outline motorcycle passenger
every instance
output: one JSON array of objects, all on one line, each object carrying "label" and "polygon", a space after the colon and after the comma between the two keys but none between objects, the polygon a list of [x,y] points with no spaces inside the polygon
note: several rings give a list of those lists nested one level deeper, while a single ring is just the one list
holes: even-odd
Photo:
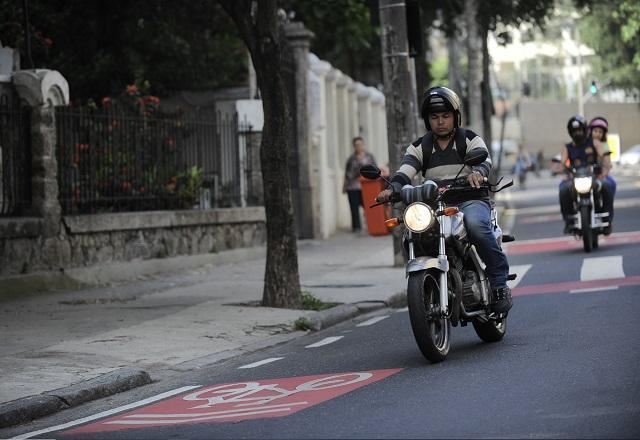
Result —
[{"label": "motorcycle passenger", "polygon": [[[401,165],[391,178],[391,188],[382,191],[377,198],[378,202],[396,201],[403,186],[409,184],[417,172],[422,172],[424,178],[435,181],[440,185],[450,184],[460,169],[466,152],[476,149],[488,151],[483,139],[472,131],[461,128],[461,101],[457,94],[449,88],[439,86],[428,89],[425,93],[421,107],[421,114],[428,131],[425,135],[408,146]],[[492,311],[505,314],[512,306],[511,292],[507,284],[509,265],[492,232],[490,204],[487,189],[481,187],[485,177],[488,177],[492,164],[489,156],[485,162],[472,168],[466,166],[459,176],[466,177],[470,185],[478,190],[459,194],[453,201],[464,215],[464,222],[470,242],[474,244],[480,256],[486,265],[486,273],[492,288]]]},{"label": "motorcycle passenger", "polygon": [[[566,143],[561,153],[561,160],[563,164],[569,163],[571,167],[575,168],[588,165],[597,165],[601,164],[603,153],[602,144],[595,145],[592,138],[588,137],[586,120],[581,115],[576,115],[569,119],[567,126],[567,130],[573,142]],[[568,178],[561,182],[559,192],[559,196],[562,215],[565,222],[564,233],[572,233],[574,225],[574,215],[576,214],[574,206],[574,189],[572,180]],[[607,180],[603,180],[601,192],[602,196],[602,208],[596,211],[605,211],[610,213],[609,220],[609,225],[604,231],[606,235],[610,234],[613,211],[613,192],[611,184]]]},{"label": "motorcycle passenger", "polygon": [[612,167],[611,156],[611,151],[607,142],[608,124],[607,120],[601,116],[597,116],[591,120],[588,126],[589,132],[589,136],[593,139],[594,145],[598,146],[598,141],[602,146],[603,155],[602,164],[602,173],[597,177],[608,180],[612,187],[614,197],[617,187],[617,183],[610,174],[610,171]]}]

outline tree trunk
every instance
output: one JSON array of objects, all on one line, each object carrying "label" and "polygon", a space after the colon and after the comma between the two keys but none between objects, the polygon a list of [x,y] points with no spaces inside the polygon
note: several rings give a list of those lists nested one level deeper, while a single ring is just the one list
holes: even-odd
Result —
[{"label": "tree trunk", "polygon": [[[380,16],[385,103],[388,128],[388,146],[390,166],[393,171],[398,169],[407,146],[417,138],[417,128],[416,93],[409,62],[405,7],[404,1],[392,0],[380,0],[379,12]],[[403,266],[405,262],[402,248],[400,227],[394,231],[394,266]]]},{"label": "tree trunk", "polygon": [[482,101],[481,90],[482,72],[481,60],[482,52],[482,45],[477,18],[478,5],[477,0],[465,0],[465,13],[467,28],[467,46],[468,68],[468,78],[467,82],[468,92],[468,119],[467,126],[477,133],[478,135],[483,136],[482,127]]},{"label": "tree trunk", "polygon": [[448,71],[448,81],[449,87],[462,97],[463,93],[461,81],[460,55],[460,45],[455,34],[447,37],[447,46],[449,58]]},{"label": "tree trunk", "polygon": [[250,52],[255,69],[258,86],[261,93],[264,117],[264,123],[260,153],[263,182],[267,232],[267,251],[262,305],[272,307],[298,308],[302,305],[298,269],[297,248],[291,194],[291,183],[289,177],[289,152],[291,148],[291,120],[289,109],[288,92],[284,85],[282,69],[284,33],[277,16],[276,0],[263,0],[255,3],[249,0],[218,0],[236,23],[241,36]]}]

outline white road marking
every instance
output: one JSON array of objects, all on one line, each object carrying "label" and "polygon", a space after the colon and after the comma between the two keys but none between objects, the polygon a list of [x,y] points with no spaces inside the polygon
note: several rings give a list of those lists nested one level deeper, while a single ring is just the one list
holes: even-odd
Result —
[{"label": "white road marking", "polygon": [[67,423],[36,431],[19,435],[10,439],[12,440],[32,438],[32,437],[47,433],[66,429],[98,419],[102,418],[124,411],[142,406],[154,402],[191,390],[202,387],[200,385],[192,385],[179,388],[126,405],[99,413],[94,415],[75,420]]},{"label": "white road marking", "polygon": [[401,308],[397,310],[396,309],[396,313],[408,312],[408,307],[403,307],[405,308]]},{"label": "white road marking", "polygon": [[532,266],[531,264],[527,264],[521,265],[510,266],[509,271],[516,274],[517,276],[515,280],[507,282],[508,286],[513,289],[520,283],[525,275]]},{"label": "white road marking", "polygon": [[277,361],[283,359],[283,357],[279,357],[275,358],[269,358],[256,362],[246,365],[237,368],[240,369],[246,369],[253,368],[269,363]]},{"label": "white road marking", "polygon": [[322,340],[313,344],[307,346],[304,348],[315,348],[327,345],[337,341],[343,338],[345,336],[335,336],[333,337],[329,337]]},{"label": "white road marking", "polygon": [[580,280],[584,281],[619,278],[624,278],[625,276],[623,269],[623,256],[611,256],[609,257],[585,258],[581,267]]},{"label": "white road marking", "polygon": [[572,290],[568,293],[572,294],[575,294],[591,292],[602,291],[614,290],[618,290],[619,286],[605,286],[601,287],[585,288]]},{"label": "white road marking", "polygon": [[356,327],[360,327],[369,326],[381,321],[389,317],[389,315],[384,315],[386,316],[381,316],[375,317],[360,323],[356,325]]}]

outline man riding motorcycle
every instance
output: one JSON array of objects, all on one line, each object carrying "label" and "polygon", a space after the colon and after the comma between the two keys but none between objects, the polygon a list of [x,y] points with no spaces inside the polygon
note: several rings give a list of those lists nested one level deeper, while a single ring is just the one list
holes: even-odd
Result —
[{"label": "man riding motorcycle", "polygon": [[[561,153],[561,163],[565,164],[569,163],[572,168],[578,168],[582,166],[595,165],[600,165],[602,162],[603,152],[601,143],[594,144],[593,139],[587,136],[587,127],[586,120],[580,115],[571,117],[567,124],[567,130],[573,142],[566,143]],[[576,213],[574,205],[574,189],[573,182],[568,178],[560,183],[559,196],[562,215],[565,222],[564,233],[569,234],[573,232],[574,226],[573,220]],[[603,212],[609,212],[609,226],[605,227],[604,233],[607,235],[611,233],[611,224],[613,215],[613,189],[611,183],[607,180],[602,180],[602,208],[597,211]]]},{"label": "man riding motorcycle", "polygon": [[[441,186],[450,183],[460,169],[467,151],[478,149],[488,150],[483,140],[472,131],[461,127],[461,101],[457,94],[449,88],[439,86],[430,88],[425,93],[421,107],[421,114],[428,131],[425,135],[408,146],[401,165],[391,179],[391,188],[382,191],[377,198],[378,202],[396,201],[403,186],[411,183],[412,178],[421,171],[424,178],[435,181]],[[478,190],[468,192],[453,201],[464,215],[464,223],[471,243],[475,245],[478,253],[486,265],[486,273],[492,288],[492,310],[497,313],[506,313],[512,306],[511,292],[506,283],[509,270],[508,262],[493,234],[491,223],[491,209],[487,190],[481,186],[491,170],[491,160],[488,156],[485,162],[472,168],[467,166],[459,175],[467,178],[470,185]]]}]

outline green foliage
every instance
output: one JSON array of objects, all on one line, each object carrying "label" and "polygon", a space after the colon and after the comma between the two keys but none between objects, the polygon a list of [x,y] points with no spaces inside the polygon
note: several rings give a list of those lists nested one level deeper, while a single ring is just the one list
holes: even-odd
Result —
[{"label": "green foliage", "polygon": [[302,293],[302,309],[307,310],[313,310],[318,311],[323,310],[337,306],[339,303],[328,302],[324,302],[319,299],[309,292],[304,290]]},{"label": "green foliage", "polygon": [[294,20],[303,22],[315,35],[311,43],[311,51],[355,79],[370,84],[381,82],[381,51],[379,33],[379,29],[372,24],[371,12],[377,14],[378,10],[370,11],[366,0],[288,0],[280,2],[287,11],[293,11],[295,15]]},{"label": "green foliage", "polygon": [[582,20],[580,24],[583,42],[594,49],[598,59],[593,62],[594,73],[602,83],[610,79],[612,86],[622,88],[630,91],[637,90],[640,84],[640,20],[640,3],[634,0],[613,0],[606,3],[594,3],[587,9],[588,13]]},{"label": "green foliage", "polygon": [[[233,24],[215,1],[200,1],[178,0],[170,2],[143,0],[132,2],[122,0],[89,2],[80,0],[49,0],[45,2],[30,2],[30,30],[34,65],[40,68],[50,68],[60,71],[70,84],[72,98],[80,102],[115,94],[125,86],[143,78],[148,79],[153,86],[152,93],[161,95],[178,90],[201,90],[240,84],[245,80],[247,60],[246,51]],[[0,0],[0,40],[3,45],[20,48],[23,68],[29,67],[23,34],[21,2],[14,0]]]},{"label": "green foliage", "polygon": [[430,86],[434,86],[438,85],[445,86],[449,87],[448,80],[448,71],[449,63],[447,57],[441,57],[432,61],[430,71],[432,79]]},{"label": "green foliage", "polygon": [[198,199],[200,189],[203,183],[203,169],[196,166],[194,166],[178,175],[178,195],[180,198],[185,200],[193,205]]},{"label": "green foliage", "polygon": [[294,323],[294,328],[297,330],[306,331],[311,330],[311,322],[306,318],[298,318]]}]

